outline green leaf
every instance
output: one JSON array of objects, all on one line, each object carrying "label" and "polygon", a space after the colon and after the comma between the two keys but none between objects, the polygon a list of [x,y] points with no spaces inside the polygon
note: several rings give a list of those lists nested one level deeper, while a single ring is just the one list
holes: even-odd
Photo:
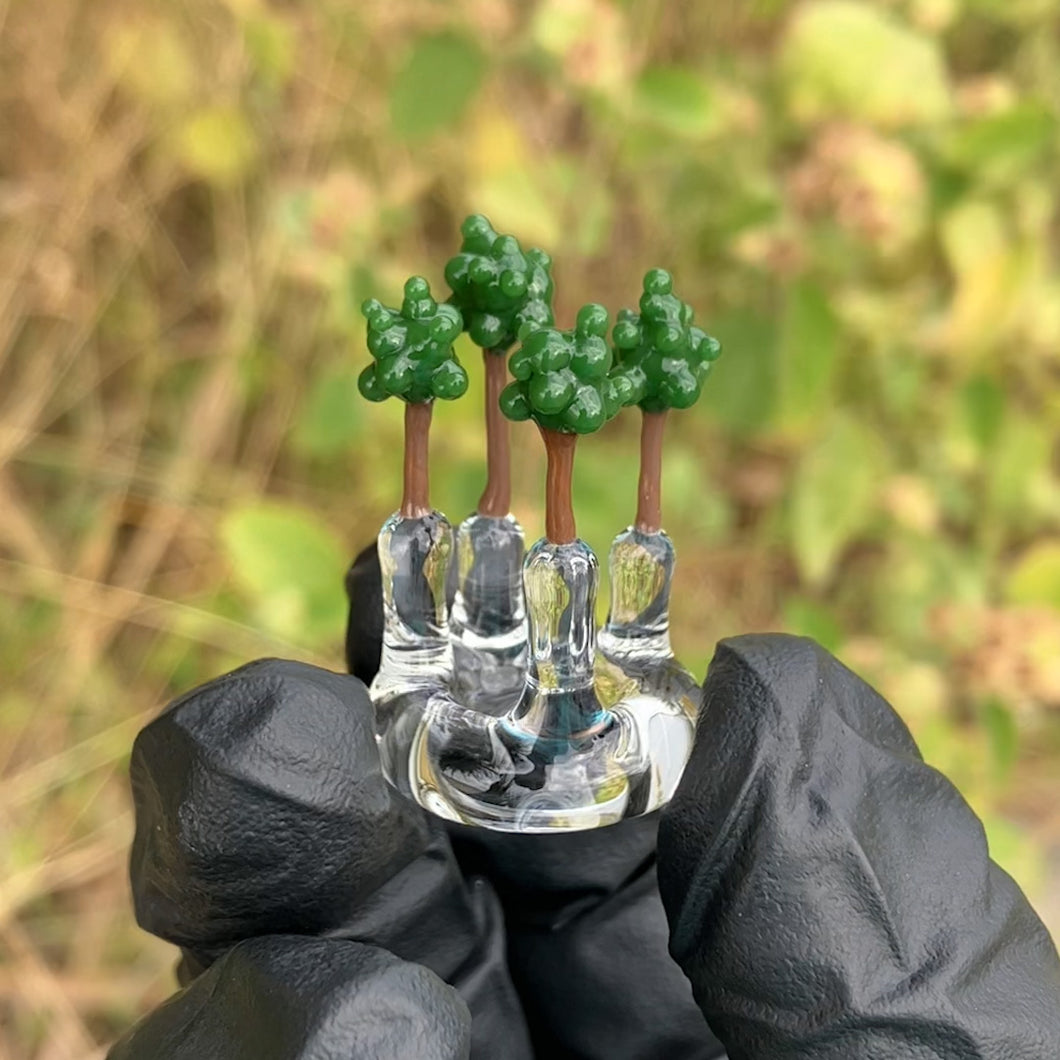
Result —
[{"label": "green leaf", "polygon": [[1010,573],[1006,588],[1006,600],[1014,605],[1049,606],[1060,610],[1060,539],[1039,542],[1024,552]]},{"label": "green leaf", "polygon": [[783,609],[783,619],[785,628],[793,634],[810,637],[827,650],[834,653],[839,649],[843,640],[842,628],[834,614],[823,606],[811,600],[800,597],[794,597],[787,600]]},{"label": "green leaf", "polygon": [[1017,178],[1039,161],[1055,144],[1057,128],[1056,118],[1046,107],[1035,103],[1024,103],[1006,111],[971,122],[956,131],[942,150],[948,163],[957,168],[969,171],[976,179],[1000,182]]},{"label": "green leaf", "polygon": [[1017,724],[1011,711],[999,700],[991,698],[981,704],[979,710],[980,721],[988,737],[997,781],[1003,781],[1010,776],[1019,752],[1019,737]]},{"label": "green leaf", "polygon": [[[676,431],[669,436],[664,460],[661,491],[664,519],[668,526],[686,525],[696,532],[698,541],[704,544],[723,541],[731,530],[734,522],[732,503],[726,491],[715,487],[706,476],[702,454],[702,439],[695,436],[675,436]],[[624,509],[632,508],[633,496],[632,491],[626,495]],[[631,489],[637,489],[635,481]]]},{"label": "green leaf", "polygon": [[486,58],[475,44],[465,37],[450,33],[419,37],[392,84],[390,95],[390,114],[393,130],[399,138],[410,140],[422,139],[459,121],[468,105],[479,89],[487,67]]},{"label": "green leaf", "polygon": [[242,505],[227,513],[220,527],[221,541],[233,569],[234,579],[254,603],[258,621],[270,632],[300,643],[321,644],[339,639],[345,618],[346,604],[342,581],[349,557],[337,534],[311,512],[291,504],[271,501]]},{"label": "green leaf", "polygon": [[1037,485],[1049,467],[1052,437],[1045,425],[1013,410],[1007,417],[996,442],[988,452],[985,512],[980,512],[980,520],[988,516],[1007,528],[1032,528],[1036,523],[1040,509],[1035,493]]},{"label": "green leaf", "polygon": [[823,290],[811,281],[799,280],[788,288],[781,328],[779,376],[780,404],[780,423],[782,427],[796,430],[816,424],[831,405],[838,350],[839,329],[836,317]]},{"label": "green leaf", "polygon": [[693,71],[675,66],[649,67],[642,74],[635,85],[635,101],[641,114],[655,123],[678,135],[693,137],[708,136],[718,128],[719,116],[709,88],[702,78]]},{"label": "green leaf", "polygon": [[314,380],[306,396],[294,430],[292,441],[296,451],[309,456],[326,457],[340,452],[359,436],[361,430],[363,402],[357,388],[358,370],[342,367],[324,372]]},{"label": "green leaf", "polygon": [[720,340],[725,354],[713,367],[704,385],[702,404],[711,408],[719,420],[739,435],[753,435],[768,427],[774,412],[776,399],[777,328],[768,316],[747,310],[738,310],[710,321],[710,332]]},{"label": "green leaf", "polygon": [[800,572],[810,584],[820,584],[828,577],[844,547],[867,525],[875,509],[880,470],[878,448],[874,437],[862,423],[846,416],[835,418],[826,434],[803,457],[794,477],[791,513],[792,545]]},{"label": "green leaf", "polygon": [[864,120],[886,127],[933,123],[945,119],[951,111],[951,93],[939,42],[921,34],[881,7],[853,0],[818,0],[802,5],[791,22],[782,50],[781,61],[789,107],[798,120],[814,122],[842,117]]},{"label": "green leaf", "polygon": [[960,395],[965,420],[970,435],[981,448],[986,449],[993,445],[997,438],[1004,418],[1005,408],[1005,392],[988,376],[976,376],[969,380],[963,388]]},{"label": "green leaf", "polygon": [[254,133],[243,114],[234,106],[208,106],[192,113],[180,127],[176,138],[176,152],[179,159],[190,172],[214,184],[225,186],[235,184],[244,177],[257,157],[258,145]]}]

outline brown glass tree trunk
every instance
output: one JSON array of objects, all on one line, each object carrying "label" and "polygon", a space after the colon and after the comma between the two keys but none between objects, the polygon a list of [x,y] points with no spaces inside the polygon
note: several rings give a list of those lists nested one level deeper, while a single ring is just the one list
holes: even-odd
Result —
[{"label": "brown glass tree trunk", "polygon": [[572,502],[572,478],[574,457],[577,438],[576,434],[540,428],[547,455],[546,500],[546,537],[555,544],[566,544],[574,541],[577,537]]},{"label": "brown glass tree trunk", "polygon": [[433,407],[433,402],[416,403],[408,402],[405,408],[404,426],[405,430],[404,461],[404,490],[400,513],[403,517],[418,518],[430,513],[429,486],[429,436]]},{"label": "brown glass tree trunk", "polygon": [[500,408],[499,397],[508,380],[507,361],[503,353],[484,349],[485,385],[485,411],[487,446],[487,484],[478,505],[478,513],[485,516],[500,517],[507,515],[511,505],[511,483],[509,423]]},{"label": "brown glass tree trunk", "polygon": [[661,503],[662,450],[666,415],[666,410],[658,412],[642,412],[640,459],[640,471],[638,489],[638,506],[635,526],[638,531],[647,534],[657,533],[662,526]]}]

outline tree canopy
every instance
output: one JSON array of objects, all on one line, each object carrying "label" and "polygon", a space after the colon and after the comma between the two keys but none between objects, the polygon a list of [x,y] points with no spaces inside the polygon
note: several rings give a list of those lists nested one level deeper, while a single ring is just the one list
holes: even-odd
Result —
[{"label": "tree canopy", "polygon": [[448,400],[459,398],[468,388],[468,377],[453,349],[453,343],[464,327],[460,311],[453,305],[437,303],[431,295],[429,284],[423,277],[413,276],[405,283],[403,304],[399,310],[388,308],[374,298],[363,302],[362,312],[367,321],[367,345],[375,361],[363,370],[358,380],[359,391],[369,400],[378,402],[392,396],[416,404],[428,402],[436,398]]},{"label": "tree canopy", "polygon": [[510,357],[509,368],[514,379],[501,394],[500,402],[503,413],[512,420],[533,419],[543,428],[569,433],[586,434],[597,430],[624,406],[639,401],[640,392],[635,374],[623,368],[615,369],[613,357],[605,338],[609,323],[609,314],[601,304],[587,304],[579,311],[575,328],[566,331],[550,327],[523,329],[521,346]]},{"label": "tree canopy", "polygon": [[645,412],[660,412],[669,409],[686,409],[698,400],[712,363],[720,356],[721,348],[718,341],[693,324],[693,309],[673,293],[673,279],[668,271],[656,267],[645,274],[639,314],[626,308],[619,312],[612,336],[618,363],[632,375],[641,395],[635,400]]},{"label": "tree canopy", "polygon": [[461,228],[463,240],[460,252],[448,261],[445,268],[445,277],[453,292],[451,301],[463,314],[466,329],[473,342],[485,349],[504,353],[515,343],[523,325],[546,326],[553,324],[552,302],[553,286],[550,257],[541,249],[531,248],[524,251],[514,236],[498,234],[484,216],[476,214],[468,216]]}]

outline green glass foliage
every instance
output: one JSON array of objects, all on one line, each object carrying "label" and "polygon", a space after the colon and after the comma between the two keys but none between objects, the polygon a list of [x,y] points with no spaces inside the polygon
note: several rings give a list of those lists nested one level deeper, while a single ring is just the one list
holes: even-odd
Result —
[{"label": "green glass foliage", "polygon": [[461,310],[469,337],[484,349],[506,352],[515,342],[524,325],[548,326],[553,323],[552,303],[553,287],[550,256],[536,248],[522,249],[517,239],[509,235],[499,235],[483,215],[470,215],[461,226],[463,240],[460,252],[448,261],[445,268],[445,277],[453,292],[451,302]]},{"label": "green glass foliage", "polygon": [[619,312],[612,336],[618,362],[630,375],[640,394],[635,400],[645,412],[688,408],[698,400],[712,363],[721,355],[720,343],[693,324],[693,310],[673,293],[673,279],[666,270],[655,268],[647,272],[644,278],[639,314],[626,308]]},{"label": "green glass foliage", "polygon": [[636,402],[641,394],[633,373],[624,369],[615,370],[612,355],[605,338],[609,322],[608,310],[597,304],[587,304],[579,311],[575,328],[565,331],[551,327],[523,329],[521,346],[510,357],[509,368],[514,379],[500,395],[501,409],[508,418],[519,421],[532,418],[543,428],[570,433],[585,434],[595,432],[624,406]]},{"label": "green glass foliage", "polygon": [[375,361],[359,375],[358,386],[361,394],[369,400],[379,402],[393,395],[411,403],[423,403],[436,399],[452,400],[463,395],[468,386],[468,376],[455,355],[452,344],[464,327],[460,312],[455,306],[437,303],[431,295],[428,282],[423,277],[413,276],[404,285],[404,299],[400,311],[388,308],[375,299],[365,301],[361,310],[368,322],[367,345]]}]

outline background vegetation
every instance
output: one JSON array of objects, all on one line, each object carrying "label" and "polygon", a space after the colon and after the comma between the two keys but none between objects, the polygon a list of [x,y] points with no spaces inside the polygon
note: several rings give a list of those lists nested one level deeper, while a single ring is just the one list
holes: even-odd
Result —
[{"label": "background vegetation", "polygon": [[[400,468],[400,409],[358,400],[354,380],[366,359],[357,305],[369,293],[393,300],[408,273],[424,271],[437,286],[463,214],[475,210],[555,255],[560,323],[585,300],[632,304],[646,266],[665,265],[726,349],[700,407],[673,420],[663,502],[682,565],[674,631],[681,656],[701,675],[719,636],[778,627],[814,636],[878,686],[908,718],[929,759],[951,774],[986,820],[994,855],[1022,882],[1054,929],[1060,926],[1060,490],[1055,447],[1060,416],[1059,7],[1057,0],[715,0],[709,3],[459,0],[151,0],[0,0],[0,946],[0,1055],[48,1060],[102,1056],[102,1043],[171,991],[172,950],[135,929],[124,883],[131,818],[124,773],[135,730],[175,693],[266,652],[341,666],[343,568],[397,502]],[[579,449],[576,489],[581,532],[600,552],[634,513],[636,418],[628,414]],[[460,348],[476,379],[469,399],[436,412],[434,501],[455,518],[470,510],[482,485],[481,380],[473,350]],[[517,428],[517,511],[532,536],[542,529],[542,449],[531,428]]]}]

